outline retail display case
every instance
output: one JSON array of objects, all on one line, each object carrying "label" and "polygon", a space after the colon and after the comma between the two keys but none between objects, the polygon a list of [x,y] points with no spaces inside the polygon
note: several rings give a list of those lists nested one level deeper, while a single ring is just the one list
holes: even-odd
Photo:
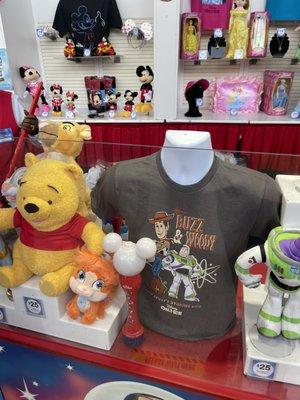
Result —
[{"label": "retail display case", "polygon": [[[135,394],[143,394],[145,398],[171,400],[181,399],[188,400],[205,399],[298,400],[300,380],[293,385],[276,381],[276,365],[273,373],[268,376],[253,372],[252,377],[243,375],[246,356],[244,320],[245,309],[251,307],[257,289],[253,289],[246,297],[248,303],[244,306],[242,287],[238,284],[236,295],[237,312],[235,325],[221,338],[192,341],[178,340],[161,335],[146,328],[144,334],[145,340],[141,346],[135,348],[127,347],[120,332],[109,350],[100,349],[88,340],[90,328],[86,327],[84,344],[68,340],[66,336],[58,330],[54,335],[43,329],[43,319],[33,314],[26,315],[25,308],[21,313],[28,323],[26,329],[22,329],[20,321],[9,324],[5,307],[14,307],[5,292],[1,289],[1,299],[6,298],[0,305],[2,313],[2,322],[0,332],[0,386],[5,400],[12,400],[20,397],[33,399],[39,396],[44,399],[84,399],[88,400],[104,398],[123,400],[140,397],[126,397]],[[226,163],[239,164],[243,168],[247,166],[268,174],[274,178],[277,174],[286,175],[300,175],[300,159],[298,155],[244,152],[216,149],[216,155]],[[99,163],[105,167],[123,160],[146,156],[160,151],[160,146],[154,145],[147,146],[116,143],[90,142],[85,145],[77,161],[85,171]],[[30,151],[37,153],[42,151],[27,140],[23,153]],[[13,153],[14,143],[5,143],[5,151]],[[267,362],[269,358],[260,352],[257,362]],[[266,275],[266,268],[260,264],[256,269]],[[295,351],[299,351],[299,343],[295,341]],[[118,331],[123,321],[119,320]],[[201,160],[201,150],[199,150],[199,160]],[[23,155],[18,165],[22,165]],[[34,321],[30,329],[30,320]]]}]

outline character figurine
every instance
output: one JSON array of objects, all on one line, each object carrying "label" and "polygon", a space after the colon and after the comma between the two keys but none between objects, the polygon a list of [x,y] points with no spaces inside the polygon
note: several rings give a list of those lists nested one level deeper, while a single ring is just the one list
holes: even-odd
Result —
[{"label": "character figurine", "polygon": [[136,106],[136,110],[137,112],[148,113],[152,111],[152,107],[151,103],[153,96],[153,91],[151,82],[153,82],[154,78],[154,74],[150,66],[142,67],[144,66],[140,66],[136,69],[136,73],[142,85],[140,88],[140,97],[141,103],[137,104]]},{"label": "character figurine", "polygon": [[82,250],[81,250],[78,257],[76,259],[77,267],[74,271],[69,281],[70,287],[75,294],[75,295],[67,305],[67,313],[70,318],[77,319],[82,315],[80,321],[85,324],[91,324],[98,318],[103,318],[105,313],[105,308],[108,304],[108,300],[112,298],[119,283],[119,278],[118,274],[114,268],[112,262],[91,254]]},{"label": "character figurine", "polygon": [[242,59],[247,57],[247,50],[249,38],[248,18],[249,10],[249,0],[234,0],[234,8],[230,12],[231,16],[230,20],[229,33],[229,45],[227,53],[225,58],[233,59],[238,58]]},{"label": "character figurine", "polygon": [[2,236],[0,234],[0,269],[2,265],[11,265],[12,263],[10,252]]},{"label": "character figurine", "polygon": [[[29,93],[33,99],[35,95],[39,84],[41,80],[40,79],[40,75],[38,71],[33,67],[27,66],[23,66],[19,68],[20,75],[23,80],[26,84],[26,89],[25,94]],[[45,112],[45,110],[49,110],[49,106],[46,100],[44,88],[43,87],[41,94],[40,98],[41,98],[43,108],[41,112]],[[38,105],[35,112],[36,117],[40,115],[40,110]]]},{"label": "character figurine", "polygon": [[201,79],[197,81],[191,81],[187,84],[184,95],[188,103],[189,107],[188,111],[185,114],[186,117],[201,117],[202,115],[200,111],[199,110],[203,105],[203,94],[205,90],[209,87],[209,83],[206,79]]},{"label": "character figurine", "polygon": [[64,50],[64,54],[66,58],[69,58],[76,57],[76,52],[75,45],[71,37],[67,37],[65,46]]},{"label": "character figurine", "polygon": [[252,266],[259,263],[265,263],[270,271],[269,279],[267,284],[268,292],[267,297],[258,315],[257,326],[259,332],[266,337],[274,338],[281,334],[288,339],[300,339],[300,231],[292,230],[293,231],[285,230],[281,227],[277,227],[271,231],[266,242],[263,246],[257,246],[250,249],[243,253],[237,260],[235,264],[235,270],[238,277],[242,284],[249,288],[255,288],[260,285],[261,275],[253,275],[249,272]]},{"label": "character figurine", "polygon": [[111,56],[116,54],[116,53],[113,47],[109,41],[104,37],[103,37],[102,41],[98,44],[96,52],[97,57],[98,56]]},{"label": "character figurine", "polygon": [[119,92],[115,92],[110,90],[107,94],[108,98],[108,102],[109,110],[116,111],[117,109],[117,105],[118,99],[121,95],[121,93]]},{"label": "character figurine", "polygon": [[53,97],[52,98],[52,108],[53,106],[52,114],[56,116],[61,116],[62,114],[61,108],[63,103],[62,96],[63,91],[62,86],[58,84],[55,84],[50,87]]},{"label": "character figurine", "polygon": [[68,118],[73,118],[75,117],[75,113],[77,112],[75,104],[75,100],[79,99],[78,98],[78,96],[75,92],[71,92],[69,90],[66,94],[66,109],[67,107],[66,116]]},{"label": "character figurine", "polygon": [[135,107],[133,99],[138,96],[138,93],[130,90],[126,90],[124,96],[124,97],[126,101],[123,110],[119,115],[121,117],[129,117],[131,116],[133,112]]}]

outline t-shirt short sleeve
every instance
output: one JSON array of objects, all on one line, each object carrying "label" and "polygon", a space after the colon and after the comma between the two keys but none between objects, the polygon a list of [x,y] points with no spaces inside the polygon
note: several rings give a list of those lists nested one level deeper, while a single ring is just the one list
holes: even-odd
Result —
[{"label": "t-shirt short sleeve", "polygon": [[61,0],[60,0],[57,7],[53,23],[53,28],[58,31],[60,37],[62,37],[66,35],[69,31],[67,20],[68,17],[64,9],[63,1]]},{"label": "t-shirt short sleeve", "polygon": [[250,232],[250,236],[256,237],[265,240],[268,234],[272,229],[280,224],[280,220],[279,216],[281,201],[281,193],[277,184],[272,178],[268,177],[267,176],[265,184],[265,191],[254,225]]},{"label": "t-shirt short sleeve", "polygon": [[16,210],[13,217],[13,224],[14,228],[20,228],[22,224],[23,217],[22,216],[18,210]]},{"label": "t-shirt short sleeve", "polygon": [[110,28],[114,28],[121,29],[123,24],[122,21],[117,4],[115,0],[110,0],[109,3],[108,20],[108,24]]},{"label": "t-shirt short sleeve", "polygon": [[92,204],[92,210],[99,218],[106,219],[110,217],[119,216],[118,196],[116,190],[116,166],[114,166],[105,171],[105,172],[100,178],[97,183],[91,194]]}]

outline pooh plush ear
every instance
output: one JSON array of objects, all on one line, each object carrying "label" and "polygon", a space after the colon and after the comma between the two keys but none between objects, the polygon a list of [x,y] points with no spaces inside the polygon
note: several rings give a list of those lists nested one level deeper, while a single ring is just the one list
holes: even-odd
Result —
[{"label": "pooh plush ear", "polygon": [[78,179],[82,178],[83,174],[83,172],[81,168],[78,165],[74,164],[70,164],[66,163],[64,168],[66,172],[70,175],[71,175],[74,180],[78,180]]},{"label": "pooh plush ear", "polygon": [[30,167],[39,162],[41,161],[32,153],[27,153],[25,156],[25,165],[26,167]]},{"label": "pooh plush ear", "polygon": [[80,137],[84,140],[91,140],[92,136],[91,135],[91,129],[89,125],[80,125],[79,129],[80,131]]}]

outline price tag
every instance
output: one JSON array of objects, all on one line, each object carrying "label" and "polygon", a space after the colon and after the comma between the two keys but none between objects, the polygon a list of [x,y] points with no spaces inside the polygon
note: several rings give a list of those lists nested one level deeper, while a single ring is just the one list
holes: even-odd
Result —
[{"label": "price tag", "polygon": [[214,30],[214,38],[221,38],[223,35],[222,29],[220,28],[218,28]]},{"label": "price tag", "polygon": [[0,143],[13,141],[14,140],[13,133],[11,128],[3,128],[5,129],[0,129]]},{"label": "price tag", "polygon": [[277,28],[277,32],[276,33],[278,37],[284,37],[286,33],[286,28]]},{"label": "price tag", "polygon": [[4,308],[2,307],[0,307],[0,323],[4,323],[7,322],[6,313]]},{"label": "price tag", "polygon": [[36,28],[36,33],[38,38],[42,38],[44,35],[44,27],[42,26],[40,26]]},{"label": "price tag", "polygon": [[208,56],[208,51],[206,50],[200,50],[199,53],[198,59],[201,60],[207,60]]},{"label": "price tag", "polygon": [[196,101],[196,106],[199,107],[203,107],[203,98],[197,98]]},{"label": "price tag", "polygon": [[46,316],[45,314],[42,300],[28,297],[23,297],[24,300],[26,312],[27,314],[32,316],[45,318]]},{"label": "price tag", "polygon": [[273,380],[276,372],[277,364],[273,362],[269,362],[260,360],[253,360],[252,362],[251,375],[257,377]]},{"label": "price tag", "polygon": [[244,53],[243,49],[236,49],[234,52],[234,58],[235,60],[239,60],[244,58]]}]

